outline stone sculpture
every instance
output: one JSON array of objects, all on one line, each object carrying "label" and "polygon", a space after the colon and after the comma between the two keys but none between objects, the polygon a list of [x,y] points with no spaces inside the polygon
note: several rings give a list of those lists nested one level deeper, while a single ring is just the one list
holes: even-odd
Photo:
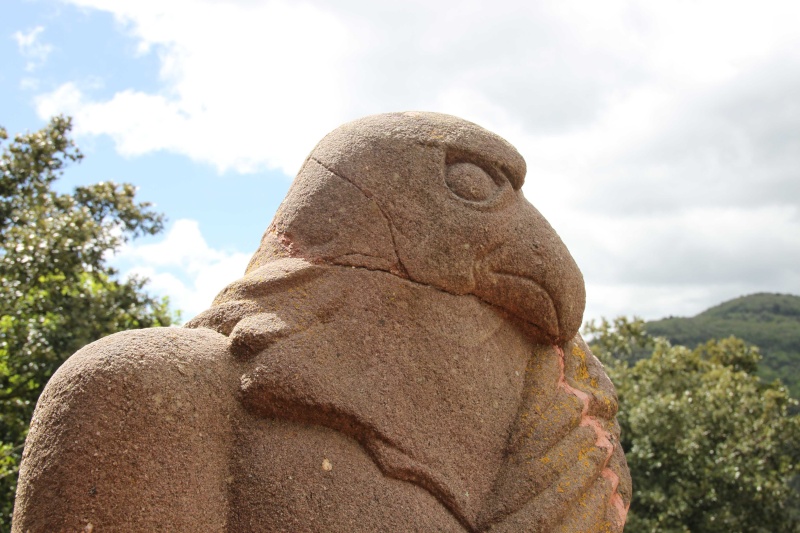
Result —
[{"label": "stone sculpture", "polygon": [[324,138],[308,157],[243,277],[223,290],[210,308],[183,327],[134,331],[109,336],[80,350],[55,374],[38,403],[26,446],[15,509],[14,532],[93,531],[490,531],[583,532],[622,531],[631,492],[630,477],[618,439],[616,392],[578,333],[585,301],[583,277],[557,234],[521,193],[526,163],[508,142],[470,122],[434,113],[400,113],[368,117],[342,126]]}]

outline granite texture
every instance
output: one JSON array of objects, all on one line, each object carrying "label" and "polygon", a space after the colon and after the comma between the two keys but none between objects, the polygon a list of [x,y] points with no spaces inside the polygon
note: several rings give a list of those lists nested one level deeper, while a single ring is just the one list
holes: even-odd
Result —
[{"label": "granite texture", "polygon": [[630,476],[620,445],[616,395],[600,364],[578,334],[585,302],[582,274],[557,234],[521,193],[526,163],[509,143],[478,126],[454,117],[431,113],[398,113],[368,117],[342,126],[324,138],[307,158],[242,278],[221,291],[210,308],[182,327],[118,333],[89,345],[71,357],[53,377],[38,403],[24,453],[13,524],[14,532],[99,531],[439,531],[622,532],[631,492]]}]

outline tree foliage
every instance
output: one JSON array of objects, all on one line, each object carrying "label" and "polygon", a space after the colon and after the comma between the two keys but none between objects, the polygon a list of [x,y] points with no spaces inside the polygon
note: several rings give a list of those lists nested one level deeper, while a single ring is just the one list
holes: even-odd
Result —
[{"label": "tree foliage", "polygon": [[[622,443],[632,473],[634,492],[627,529],[631,531],[676,532],[724,532],[741,531],[771,533],[800,531],[800,525],[793,513],[796,503],[796,492],[790,486],[797,473],[800,454],[800,418],[790,414],[789,409],[796,403],[779,382],[765,383],[755,375],[760,357],[758,349],[734,337],[706,342],[695,349],[671,345],[666,339],[648,336],[641,321],[621,318],[611,322],[590,323],[585,329],[594,352],[604,363],[618,391],[620,402],[619,420],[622,428]],[[650,356],[631,363],[630,354],[644,346],[650,346]]]},{"label": "tree foliage", "polygon": [[[69,136],[71,125],[69,118],[56,117],[42,130],[17,136],[3,148],[0,157],[0,440],[0,525],[8,529],[21,453],[34,406],[46,382],[66,358],[86,344],[108,334],[127,329],[169,325],[173,319],[166,301],[153,298],[143,290],[144,279],[118,280],[116,271],[108,265],[107,258],[126,241],[137,236],[155,234],[162,230],[163,218],[146,203],[135,203],[135,189],[132,185],[107,182],[77,188],[70,194],[57,193],[53,187],[66,165],[80,161],[83,157]],[[5,129],[0,128],[0,144],[9,139]]]},{"label": "tree foliage", "polygon": [[768,381],[780,378],[795,399],[800,399],[800,295],[759,293],[740,297],[717,305],[693,317],[670,317],[645,324],[647,331],[654,335],[666,337],[674,344],[695,347],[713,338],[722,338],[733,335],[759,347],[763,358],[759,366],[758,375]]}]

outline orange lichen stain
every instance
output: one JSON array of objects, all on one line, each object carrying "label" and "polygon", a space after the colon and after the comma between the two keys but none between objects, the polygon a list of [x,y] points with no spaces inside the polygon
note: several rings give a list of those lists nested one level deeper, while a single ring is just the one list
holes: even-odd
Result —
[{"label": "orange lichen stain", "polygon": [[[617,491],[619,480],[618,475],[609,468],[608,464],[614,452],[613,435],[609,430],[603,427],[602,423],[594,417],[588,414],[591,398],[588,393],[572,386],[566,381],[565,371],[566,363],[566,357],[563,350],[560,346],[554,345],[553,347],[559,357],[558,361],[560,372],[558,387],[577,398],[583,404],[579,426],[592,428],[596,436],[595,447],[602,449],[606,452],[603,468],[600,473],[602,477],[610,481],[612,486],[612,493],[608,503],[617,513],[620,525],[624,525],[627,516],[628,508]],[[585,367],[585,352],[576,346],[573,346],[572,353],[577,357],[582,357],[582,361]],[[563,492],[560,486],[558,492]]]},{"label": "orange lichen stain", "polygon": [[629,507],[625,505],[621,496],[617,491],[619,483],[619,479],[618,475],[608,468],[606,468],[600,473],[605,479],[609,480],[612,486],[612,494],[609,503],[617,512],[620,519],[620,523],[624,524],[626,520]]},{"label": "orange lichen stain", "polygon": [[551,462],[550,458],[546,456],[543,456],[538,460],[544,464],[547,464]]}]

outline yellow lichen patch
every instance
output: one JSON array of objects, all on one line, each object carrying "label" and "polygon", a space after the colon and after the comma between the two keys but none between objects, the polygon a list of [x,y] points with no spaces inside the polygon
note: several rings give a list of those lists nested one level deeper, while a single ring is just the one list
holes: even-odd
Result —
[{"label": "yellow lichen patch", "polygon": [[580,449],[578,452],[578,457],[577,457],[579,462],[584,463],[588,460],[588,456],[589,450],[585,449]]},{"label": "yellow lichen patch", "polygon": [[584,493],[579,499],[578,501],[578,505],[585,508],[586,506],[587,508],[587,501],[586,503],[587,497],[588,496]]},{"label": "yellow lichen patch", "polygon": [[606,521],[599,525],[600,528],[599,533],[613,533],[617,531],[618,531],[618,529],[612,526],[611,522],[607,521]]},{"label": "yellow lichen patch", "polygon": [[590,376],[586,360],[586,353],[576,345],[573,345],[571,352],[573,356],[578,358],[580,362],[576,371],[575,377],[578,381],[587,382],[590,380]]}]

